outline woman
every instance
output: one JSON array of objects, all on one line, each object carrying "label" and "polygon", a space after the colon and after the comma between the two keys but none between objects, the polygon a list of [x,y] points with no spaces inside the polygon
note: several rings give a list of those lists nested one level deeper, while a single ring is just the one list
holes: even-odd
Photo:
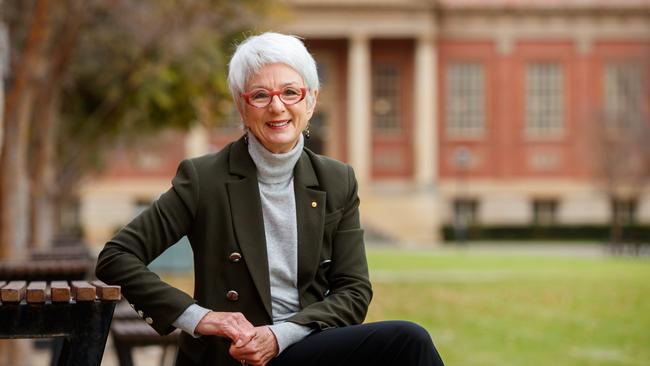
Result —
[{"label": "woman", "polygon": [[[162,335],[176,328],[182,328],[177,365],[389,365],[443,365],[428,334],[423,328],[408,322],[382,322],[362,325],[372,295],[359,219],[357,186],[352,169],[343,163],[315,154],[303,146],[318,95],[319,84],[314,60],[298,38],[275,33],[267,33],[247,39],[238,47],[230,62],[228,82],[246,130],[245,135],[219,152],[182,162],[169,190],[107,243],[98,260],[97,277],[109,283],[121,285],[125,296],[149,325]],[[162,281],[146,268],[147,264],[185,235],[189,238],[194,253],[195,275],[194,298]]]}]

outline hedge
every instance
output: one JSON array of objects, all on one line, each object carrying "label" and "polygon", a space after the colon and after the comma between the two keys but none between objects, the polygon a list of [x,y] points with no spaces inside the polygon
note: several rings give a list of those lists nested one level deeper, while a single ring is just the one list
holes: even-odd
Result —
[{"label": "hedge", "polygon": [[[545,240],[553,241],[555,240],[590,241],[607,241],[610,237],[610,225],[553,225],[549,226],[527,225],[492,225],[490,226],[472,226],[467,228],[464,239],[469,240]],[[646,242],[650,241],[650,225],[628,225],[623,227],[622,234],[622,240],[628,242]],[[461,239],[457,233],[453,225],[445,225],[442,229],[442,234],[445,241],[453,241]]]}]

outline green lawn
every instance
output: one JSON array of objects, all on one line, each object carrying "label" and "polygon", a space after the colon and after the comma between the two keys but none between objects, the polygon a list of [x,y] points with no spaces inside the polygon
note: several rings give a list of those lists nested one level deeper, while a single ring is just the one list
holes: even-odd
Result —
[{"label": "green lawn", "polygon": [[650,258],[573,258],[554,256],[497,254],[458,251],[412,251],[372,248],[367,251],[375,295],[366,321],[389,319],[405,319],[417,322],[427,328],[447,365],[500,365],[650,365]]}]

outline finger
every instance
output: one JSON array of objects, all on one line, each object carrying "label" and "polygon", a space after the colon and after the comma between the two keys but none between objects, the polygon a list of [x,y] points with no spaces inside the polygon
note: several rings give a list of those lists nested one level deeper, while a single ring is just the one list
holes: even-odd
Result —
[{"label": "finger", "polygon": [[277,355],[278,350],[277,343],[275,336],[267,326],[266,326],[256,328],[256,335],[253,341],[248,344],[244,347],[236,347],[232,344],[229,350],[230,354],[236,359],[240,360],[245,359],[249,365],[263,365]]},{"label": "finger", "polygon": [[236,337],[232,338],[232,346],[240,348],[241,347],[245,347],[250,344],[250,343],[254,338],[254,333],[252,336],[249,332],[243,331],[241,331],[237,333]]},{"label": "finger", "polygon": [[240,344],[244,344],[249,342],[251,338],[250,332],[253,327],[241,313],[219,312],[211,312],[201,322],[201,334],[213,334],[231,339],[231,341],[236,342],[241,339]]},{"label": "finger", "polygon": [[231,345],[229,349],[229,353],[234,359],[241,360],[247,360],[254,359],[256,354],[256,350],[248,348],[235,347],[234,345]]},{"label": "finger", "polygon": [[238,329],[239,333],[236,339],[233,339],[234,345],[237,347],[243,347],[249,343],[255,338],[256,334],[255,328],[247,322],[247,324],[240,324]]},{"label": "finger", "polygon": [[259,342],[256,341],[256,340],[252,340],[240,346],[236,345],[236,342],[231,343],[230,347],[232,348],[233,352],[235,352],[239,355],[244,356],[248,355],[253,354],[258,351],[260,347]]}]

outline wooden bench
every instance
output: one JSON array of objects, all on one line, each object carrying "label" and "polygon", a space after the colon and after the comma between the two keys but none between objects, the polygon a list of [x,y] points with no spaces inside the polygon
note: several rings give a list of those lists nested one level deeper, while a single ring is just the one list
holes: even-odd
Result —
[{"label": "wooden bench", "polygon": [[54,281],[50,282],[40,281],[29,282],[25,281],[0,281],[0,338],[14,339],[19,338],[40,338],[63,337],[63,345],[57,358],[57,365],[76,366],[100,365],[108,334],[115,305],[121,298],[120,286],[109,286],[99,281],[88,282],[82,281]]},{"label": "wooden bench", "polygon": [[160,361],[160,365],[164,365],[168,349],[172,347],[176,349],[179,335],[181,331],[177,329],[173,332],[165,336],[161,336],[152,328],[144,322],[134,309],[133,310],[127,302],[123,301],[118,303],[115,310],[111,327],[111,335],[118,358],[120,366],[133,366],[132,351],[134,347],[153,346],[151,345],[161,346],[163,350]]}]

